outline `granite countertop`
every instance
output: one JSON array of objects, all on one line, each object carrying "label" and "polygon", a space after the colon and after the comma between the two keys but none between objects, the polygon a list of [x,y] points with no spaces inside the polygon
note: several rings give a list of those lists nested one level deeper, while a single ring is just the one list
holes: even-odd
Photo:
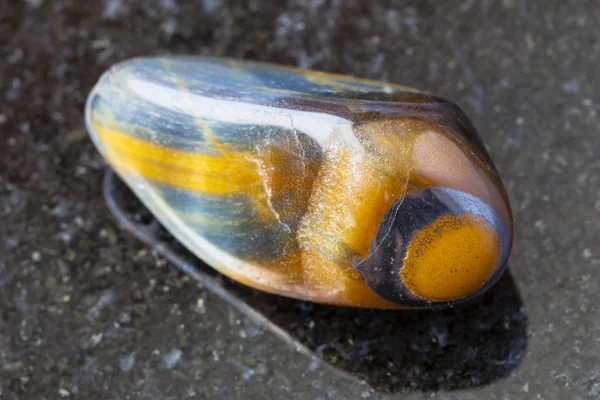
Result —
[{"label": "granite countertop", "polygon": [[[595,1],[390,1],[328,0],[294,1],[172,0],[130,1],[10,0],[0,5],[0,358],[0,399],[242,398],[493,399],[600,399],[600,244],[600,125],[597,66],[600,61],[600,10]],[[516,238],[508,272],[495,288],[476,302],[453,310],[397,313],[353,312],[304,304],[280,304],[273,318],[311,351],[302,352],[183,273],[163,256],[119,227],[102,198],[103,163],[83,129],[83,105],[87,94],[101,73],[112,64],[131,56],[168,53],[226,56],[287,64],[384,80],[433,91],[457,102],[474,121],[507,185],[515,214]]]}]

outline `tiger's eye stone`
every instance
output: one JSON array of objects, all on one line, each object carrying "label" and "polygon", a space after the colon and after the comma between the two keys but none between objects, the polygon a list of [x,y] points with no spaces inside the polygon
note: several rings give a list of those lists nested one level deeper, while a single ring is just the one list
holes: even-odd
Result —
[{"label": "tiger's eye stone", "polygon": [[512,217],[506,192],[486,151],[465,114],[455,105],[431,94],[393,84],[280,66],[213,58],[171,57],[132,59],[106,71],[90,95],[86,107],[86,123],[91,136],[102,155],[164,226],[182,243],[211,266],[235,280],[266,291],[318,302],[352,306],[389,308],[442,306],[462,301],[485,291],[499,276],[509,256],[512,238]]}]

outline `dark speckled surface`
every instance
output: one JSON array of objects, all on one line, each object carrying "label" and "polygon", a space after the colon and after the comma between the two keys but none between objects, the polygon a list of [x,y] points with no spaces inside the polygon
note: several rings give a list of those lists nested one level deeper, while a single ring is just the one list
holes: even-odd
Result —
[{"label": "dark speckled surface", "polygon": [[[597,65],[600,61],[600,12],[595,1],[382,1],[244,1],[110,0],[86,3],[62,0],[7,1],[0,3],[0,398],[14,399],[45,398],[217,398],[590,399],[600,399],[599,233],[600,229],[600,126]],[[399,315],[405,329],[398,336],[399,346],[387,344],[403,365],[387,367],[385,385],[366,383],[351,374],[365,375],[327,357],[344,349],[327,332],[302,336],[335,349],[320,353],[326,363],[297,351],[192,280],[116,225],[101,197],[103,163],[82,129],[83,100],[101,72],[114,63],[130,56],[170,52],[237,57],[289,64],[395,82],[432,91],[457,102],[473,119],[507,185],[515,210],[516,236],[509,271],[487,301],[444,313]],[[502,352],[518,326],[524,329],[522,353]],[[485,315],[508,321],[493,328],[468,324],[473,321],[500,321]],[[477,329],[497,330],[505,335],[477,336]],[[337,318],[315,312],[324,321]],[[497,363],[507,368],[479,368]],[[503,295],[519,301],[502,302]]]}]

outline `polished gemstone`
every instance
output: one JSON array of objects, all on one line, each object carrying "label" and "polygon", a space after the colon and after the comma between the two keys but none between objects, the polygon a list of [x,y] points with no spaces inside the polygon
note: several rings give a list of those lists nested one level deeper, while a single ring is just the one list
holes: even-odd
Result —
[{"label": "polished gemstone", "polygon": [[500,276],[509,255],[512,238],[512,218],[507,195],[490,158],[466,116],[457,106],[432,94],[393,84],[273,65],[212,58],[168,57],[134,59],[117,65],[104,74],[88,98],[85,115],[89,133],[106,160],[169,231],[201,259],[224,274],[247,285],[286,296],[339,305],[389,308],[442,306],[462,301],[483,292]]}]

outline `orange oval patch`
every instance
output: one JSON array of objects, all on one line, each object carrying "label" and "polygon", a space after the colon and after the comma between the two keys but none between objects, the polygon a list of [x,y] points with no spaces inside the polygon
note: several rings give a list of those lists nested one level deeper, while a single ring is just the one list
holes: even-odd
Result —
[{"label": "orange oval patch", "polygon": [[489,280],[497,266],[501,256],[501,245],[499,236],[484,218],[471,214],[443,215],[416,233],[408,246],[404,265],[400,271],[401,277],[405,286],[416,296],[424,299],[436,301],[446,301],[463,297],[477,290]]}]

